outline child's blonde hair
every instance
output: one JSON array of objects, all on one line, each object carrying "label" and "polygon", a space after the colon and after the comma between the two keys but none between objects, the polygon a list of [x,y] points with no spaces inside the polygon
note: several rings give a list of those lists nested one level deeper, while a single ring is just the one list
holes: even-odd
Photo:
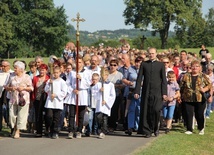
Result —
[{"label": "child's blonde hair", "polygon": [[93,78],[99,77],[98,78],[100,77],[98,73],[93,73],[92,75],[92,79]]}]

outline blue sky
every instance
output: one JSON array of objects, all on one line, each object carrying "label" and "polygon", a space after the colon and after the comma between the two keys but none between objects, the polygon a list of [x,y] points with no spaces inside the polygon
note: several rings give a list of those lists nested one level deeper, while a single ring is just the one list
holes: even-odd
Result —
[{"label": "blue sky", "polygon": [[[56,6],[60,6],[64,5],[68,19],[69,23],[70,23],[76,27],[76,23],[72,22],[71,21],[72,18],[76,18],[76,15],[78,11],[80,13],[80,17],[85,19],[86,21],[80,23],[80,30],[85,30],[90,32],[94,32],[98,30],[115,30],[124,28],[127,29],[134,28],[133,25],[126,26],[124,22],[125,19],[122,15],[125,8],[124,1],[122,0],[54,0],[55,7]],[[205,14],[208,13],[208,9],[212,7],[214,7],[214,0],[203,0],[202,12]]]}]

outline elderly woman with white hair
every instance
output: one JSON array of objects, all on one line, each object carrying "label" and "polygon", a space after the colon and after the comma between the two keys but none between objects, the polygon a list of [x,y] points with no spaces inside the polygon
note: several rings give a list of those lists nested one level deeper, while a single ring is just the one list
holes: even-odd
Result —
[{"label": "elderly woman with white hair", "polygon": [[19,61],[18,61],[14,63],[14,74],[10,76],[7,87],[5,88],[11,93],[10,97],[9,106],[9,119],[13,132],[12,137],[16,139],[20,137],[20,130],[22,130],[26,129],[27,120],[28,116],[28,112],[30,100],[30,92],[33,91],[32,81],[29,75],[25,74],[25,65],[23,62]]}]

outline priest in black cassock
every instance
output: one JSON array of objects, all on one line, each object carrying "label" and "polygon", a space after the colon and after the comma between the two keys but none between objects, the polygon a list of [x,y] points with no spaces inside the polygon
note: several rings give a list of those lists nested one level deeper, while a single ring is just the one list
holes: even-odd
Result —
[{"label": "priest in black cassock", "polygon": [[[159,127],[160,113],[162,106],[163,100],[167,100],[167,85],[165,68],[163,63],[158,61],[157,60],[157,52],[156,48],[149,48],[148,51],[149,56],[149,60],[141,63],[141,66],[138,75],[136,83],[135,91],[134,92],[134,96],[136,99],[140,97],[140,93],[141,94],[140,115],[140,121],[138,131],[138,133],[144,134],[146,138],[152,137],[151,136],[153,132],[157,137],[159,133]],[[143,79],[143,86],[142,83],[142,77]],[[141,93],[139,92],[142,91]]]}]

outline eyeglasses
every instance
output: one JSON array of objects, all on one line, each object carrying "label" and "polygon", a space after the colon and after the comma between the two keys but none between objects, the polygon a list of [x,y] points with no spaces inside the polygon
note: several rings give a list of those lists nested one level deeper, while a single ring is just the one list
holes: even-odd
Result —
[{"label": "eyeglasses", "polygon": [[118,65],[114,64],[110,64],[110,66],[112,66],[116,67]]},{"label": "eyeglasses", "polygon": [[201,66],[191,66],[191,68],[194,68],[199,67]]},{"label": "eyeglasses", "polygon": [[9,65],[3,65],[0,67],[7,67]]}]

